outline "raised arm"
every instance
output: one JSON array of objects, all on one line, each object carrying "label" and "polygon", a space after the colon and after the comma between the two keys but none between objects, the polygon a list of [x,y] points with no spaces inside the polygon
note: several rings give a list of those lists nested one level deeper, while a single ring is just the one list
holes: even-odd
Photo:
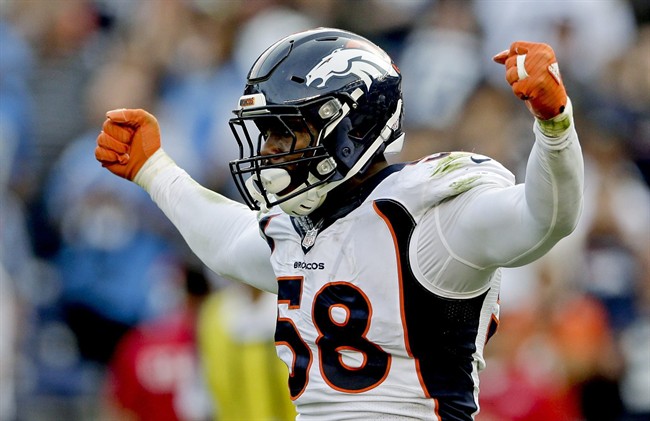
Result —
[{"label": "raised arm", "polygon": [[192,250],[208,268],[225,277],[246,283],[260,289],[276,293],[277,285],[269,260],[270,250],[259,234],[255,213],[243,205],[228,199],[199,185],[183,170],[176,165],[161,147],[159,126],[154,116],[143,110],[122,110],[109,111],[97,140],[96,157],[108,170],[119,176],[135,182],[145,189],[179,231]]},{"label": "raised arm", "polygon": [[528,160],[525,183],[505,188],[479,188],[458,198],[455,205],[443,205],[439,211],[442,230],[451,253],[478,269],[487,269],[499,266],[520,266],[539,258],[575,228],[582,209],[583,176],[583,160],[572,116],[572,108],[563,85],[553,51],[547,44],[516,42],[508,50],[496,56],[494,60],[506,66],[506,78],[516,95],[523,100],[535,118],[534,127],[535,141]]}]

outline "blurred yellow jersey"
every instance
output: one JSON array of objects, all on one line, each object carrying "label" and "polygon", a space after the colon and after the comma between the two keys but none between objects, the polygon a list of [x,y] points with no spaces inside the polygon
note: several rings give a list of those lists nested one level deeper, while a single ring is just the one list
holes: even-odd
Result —
[{"label": "blurred yellow jersey", "polygon": [[[208,387],[216,408],[216,419],[220,421],[271,421],[294,420],[296,416],[295,408],[290,398],[287,385],[288,373],[286,365],[277,357],[274,342],[274,334],[276,310],[276,296],[258,291],[253,292],[249,287],[241,285],[233,285],[216,292],[206,300],[202,307],[198,327],[199,350]],[[253,300],[253,294],[257,294],[257,298]]]}]

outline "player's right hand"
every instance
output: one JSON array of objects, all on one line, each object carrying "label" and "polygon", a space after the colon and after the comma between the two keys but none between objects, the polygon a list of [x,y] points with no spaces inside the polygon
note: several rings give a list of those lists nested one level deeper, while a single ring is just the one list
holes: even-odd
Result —
[{"label": "player's right hand", "polygon": [[100,134],[97,139],[97,146],[95,150],[95,156],[98,161],[111,172],[125,179],[133,180],[148,158],[156,152],[161,146],[159,125],[155,117],[146,111],[139,109],[117,109],[108,112]]}]

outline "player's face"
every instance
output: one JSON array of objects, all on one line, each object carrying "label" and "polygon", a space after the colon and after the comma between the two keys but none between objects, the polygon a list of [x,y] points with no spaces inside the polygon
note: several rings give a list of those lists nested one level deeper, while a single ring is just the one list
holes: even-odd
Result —
[{"label": "player's face", "polygon": [[310,127],[303,119],[297,119],[293,121],[289,120],[284,120],[282,124],[270,124],[266,127],[262,124],[258,124],[265,140],[260,151],[261,156],[265,158],[265,165],[279,166],[288,172],[291,178],[290,184],[277,194],[285,195],[290,193],[304,182],[308,175],[308,163],[304,158],[310,158],[314,153],[313,149],[305,151],[305,148],[312,146],[314,137]]},{"label": "player's face", "polygon": [[[290,152],[306,148],[310,146],[312,137],[308,127],[302,122],[301,123],[289,124],[289,131],[286,127],[276,126],[272,126],[266,129],[263,133],[265,140],[260,152],[262,156],[268,157],[268,164],[278,164],[295,160],[302,157],[304,153],[299,153],[291,154]],[[287,169],[291,170],[293,166],[288,166]]]}]

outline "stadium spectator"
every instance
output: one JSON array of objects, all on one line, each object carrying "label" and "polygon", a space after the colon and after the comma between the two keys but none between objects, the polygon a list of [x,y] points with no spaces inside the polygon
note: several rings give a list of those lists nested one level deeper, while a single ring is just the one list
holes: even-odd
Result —
[{"label": "stadium spectator", "polygon": [[197,321],[201,306],[210,289],[209,285],[202,273],[187,269],[183,281],[184,298],[178,308],[154,319],[143,322],[128,332],[119,342],[115,353],[111,358],[106,382],[103,418],[109,420],[134,421],[208,421],[213,419],[213,408],[207,393],[203,376],[197,341]]},{"label": "stadium spectator", "polygon": [[254,420],[261,421],[289,421],[295,419],[296,413],[287,390],[288,373],[286,367],[276,356],[274,342],[276,299],[274,295],[243,285],[229,282],[217,290],[207,299],[202,308],[198,325],[199,350],[205,376],[215,407],[215,417],[220,421]]}]

